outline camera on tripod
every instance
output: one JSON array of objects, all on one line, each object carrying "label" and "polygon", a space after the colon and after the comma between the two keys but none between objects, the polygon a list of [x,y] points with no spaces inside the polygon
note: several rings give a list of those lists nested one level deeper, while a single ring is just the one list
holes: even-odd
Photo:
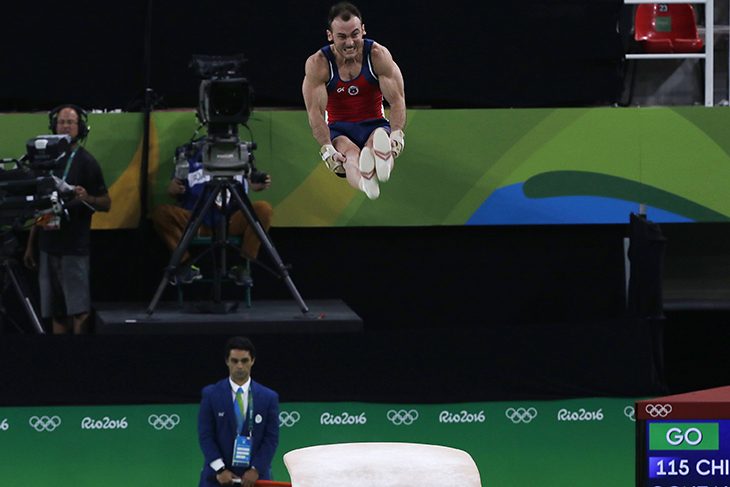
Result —
[{"label": "camera on tripod", "polygon": [[243,64],[247,61],[242,54],[228,56],[193,55],[191,66],[201,78],[197,111],[198,121],[207,127],[208,136],[191,142],[188,148],[178,148],[176,155],[176,168],[182,168],[185,160],[189,159],[191,152],[201,151],[202,161],[205,170],[214,177],[230,177],[237,176],[250,177],[253,182],[264,182],[267,174],[255,170],[253,151],[257,148],[254,142],[241,140],[238,134],[238,125],[246,125],[250,116],[252,105],[252,90],[247,80],[243,75]]},{"label": "camera on tripod", "polygon": [[[234,247],[227,239],[228,216],[239,210],[247,222],[249,231],[253,231],[275,265],[276,269],[263,265],[256,258],[252,259],[284,281],[304,313],[309,311],[289,275],[288,269],[279,256],[256,213],[247,195],[245,178],[254,183],[267,183],[268,175],[255,169],[253,152],[255,143],[241,140],[238,134],[238,125],[246,125],[250,115],[252,92],[248,81],[242,74],[242,67],[246,60],[242,55],[228,56],[212,56],[194,55],[191,64],[201,78],[197,116],[202,126],[207,126],[207,136],[196,139],[197,131],[190,142],[177,148],[175,154],[175,178],[187,182],[191,188],[203,186],[197,195],[187,224],[147,310],[147,314],[152,314],[167,284],[175,274],[193,238],[197,234],[210,210],[216,206],[219,212],[213,222],[213,237],[209,248],[191,260],[191,266],[203,255],[210,252],[214,256],[213,283],[213,301],[197,308],[216,313],[226,313],[237,307],[237,303],[222,301],[221,281],[227,270],[226,250],[235,250],[240,258],[242,249]],[[178,192],[182,200],[192,197],[193,191]]]}]

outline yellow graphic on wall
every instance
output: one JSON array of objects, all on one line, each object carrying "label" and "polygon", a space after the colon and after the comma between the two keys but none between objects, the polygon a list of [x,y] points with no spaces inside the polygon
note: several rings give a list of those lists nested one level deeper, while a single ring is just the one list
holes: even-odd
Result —
[{"label": "yellow graphic on wall", "polygon": [[[92,229],[136,228],[140,219],[141,209],[140,177],[144,144],[144,138],[141,137],[131,162],[128,166],[109,188],[109,192],[112,202],[111,212],[95,212],[92,222]],[[148,160],[148,173],[153,174],[157,173],[159,162],[159,146],[154,122],[150,119],[150,144]]]}]

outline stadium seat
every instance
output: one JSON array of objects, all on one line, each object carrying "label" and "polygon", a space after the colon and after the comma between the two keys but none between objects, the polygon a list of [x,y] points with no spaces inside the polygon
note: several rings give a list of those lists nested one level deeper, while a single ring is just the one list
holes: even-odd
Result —
[{"label": "stadium seat", "polygon": [[[196,247],[209,248],[213,242],[212,236],[201,236],[199,235],[192,238],[189,245],[191,249]],[[252,308],[251,286],[243,286],[243,300],[246,307]],[[234,235],[227,235],[227,244],[236,249],[240,248],[241,244],[241,237]],[[184,303],[184,291],[185,285],[177,285],[178,303],[181,307]],[[251,267],[249,259],[240,259],[240,265],[244,266],[247,272],[251,274]],[[209,275],[208,277],[201,280],[201,282],[208,283],[214,282]],[[221,277],[223,281],[231,280],[225,275]]]},{"label": "stadium seat", "polygon": [[290,476],[292,485],[298,487],[394,487],[436,485],[440,487],[481,487],[480,475],[475,462],[469,454],[461,450],[442,446],[410,443],[387,443],[346,443],[314,446],[290,451],[285,454],[283,459]]},{"label": "stadium seat", "polygon": [[641,4],[637,6],[634,19],[634,40],[640,43],[646,53],[692,53],[701,51],[703,47],[703,40],[698,36],[696,17],[694,7],[690,4]]}]

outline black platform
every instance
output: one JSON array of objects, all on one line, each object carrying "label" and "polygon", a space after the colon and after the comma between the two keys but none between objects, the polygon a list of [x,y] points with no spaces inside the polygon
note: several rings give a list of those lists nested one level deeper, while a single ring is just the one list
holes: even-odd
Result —
[{"label": "black platform", "polygon": [[726,281],[720,281],[712,279],[696,280],[689,282],[678,282],[665,280],[663,305],[665,311],[717,310],[726,311],[730,311],[730,287]]},{"label": "black platform", "polygon": [[341,300],[324,300],[306,301],[310,311],[304,314],[293,300],[270,301],[258,300],[249,309],[241,302],[234,311],[226,313],[212,313],[204,309],[207,303],[188,303],[182,306],[177,303],[160,302],[151,316],[146,313],[147,303],[103,303],[96,305],[96,334],[245,334],[268,333],[347,333],[360,332],[364,329],[362,319]]}]

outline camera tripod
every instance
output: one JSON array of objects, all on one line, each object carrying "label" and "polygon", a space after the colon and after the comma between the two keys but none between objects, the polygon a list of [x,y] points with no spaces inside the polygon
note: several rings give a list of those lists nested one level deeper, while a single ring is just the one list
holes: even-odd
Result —
[{"label": "camera tripod", "polygon": [[[242,191],[240,183],[231,177],[215,176],[207,182],[201,195],[195,203],[190,219],[181,239],[171,256],[169,263],[147,310],[147,314],[151,315],[154,311],[164,290],[170,279],[176,272],[182,258],[189,246],[192,239],[197,233],[204,219],[220,196],[222,215],[227,215],[229,194],[232,202],[242,211],[250,226],[256,233],[262,245],[274,262],[278,269],[268,269],[283,280],[303,313],[307,313],[309,309],[299,293],[290,276],[286,267],[270,239],[264,230],[254,211],[248,195]],[[214,230],[213,241],[209,250],[220,250],[219,261],[214,265],[213,284],[213,312],[226,312],[231,311],[221,299],[221,281],[223,270],[225,266],[225,254],[227,243],[227,231],[228,217],[219,219]]]},{"label": "camera tripod", "polygon": [[46,334],[30,300],[23,291],[19,280],[14,271],[12,266],[16,263],[15,260],[8,257],[0,257],[0,273],[2,276],[2,287],[0,290],[0,319],[7,320],[18,326],[10,316],[4,302],[8,287],[12,285],[19,300],[22,304],[26,313],[29,322],[33,327],[33,331],[39,334]]}]

